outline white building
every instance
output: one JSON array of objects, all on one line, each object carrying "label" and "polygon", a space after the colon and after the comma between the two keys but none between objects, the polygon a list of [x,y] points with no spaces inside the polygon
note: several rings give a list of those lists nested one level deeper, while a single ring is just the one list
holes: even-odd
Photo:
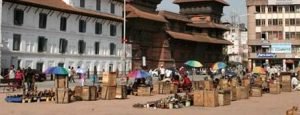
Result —
[{"label": "white building", "polygon": [[[4,46],[2,50],[1,68],[7,68],[12,64],[18,67],[25,68],[29,67],[43,71],[49,67],[54,66],[62,66],[66,67],[71,66],[76,68],[78,66],[93,71],[96,67],[98,71],[116,71],[117,69],[120,71],[124,71],[124,67],[122,65],[121,57],[123,53],[121,38],[122,38],[122,28],[123,20],[122,16],[123,8],[123,2],[119,0],[3,0],[2,8],[2,39]],[[131,67],[131,48],[128,44],[126,54],[128,57],[126,60],[127,67]]]},{"label": "white building", "polygon": [[230,24],[227,25],[230,29],[231,30],[224,33],[224,38],[229,41],[233,43],[233,45],[231,45],[227,46],[227,49],[228,61],[232,62],[236,62],[243,63],[243,60],[244,62],[246,58],[247,60],[247,56],[246,56],[248,52],[247,45],[247,32],[245,28],[237,27],[234,26],[234,27]]}]

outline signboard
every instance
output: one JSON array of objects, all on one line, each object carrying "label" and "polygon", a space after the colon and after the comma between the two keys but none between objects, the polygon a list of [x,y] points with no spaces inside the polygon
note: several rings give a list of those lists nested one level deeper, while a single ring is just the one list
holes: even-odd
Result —
[{"label": "signboard", "polygon": [[274,53],[291,53],[292,52],[292,48],[291,43],[272,43],[271,46],[271,52]]},{"label": "signboard", "polygon": [[260,58],[275,58],[276,56],[276,54],[272,53],[257,53],[257,57]]},{"label": "signboard", "polygon": [[296,4],[300,4],[300,0],[268,0],[268,5],[285,5]]}]

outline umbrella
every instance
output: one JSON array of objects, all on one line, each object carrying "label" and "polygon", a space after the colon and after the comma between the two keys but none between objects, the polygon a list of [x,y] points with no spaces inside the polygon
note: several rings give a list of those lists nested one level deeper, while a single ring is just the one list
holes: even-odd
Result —
[{"label": "umbrella", "polygon": [[252,72],[255,73],[262,74],[266,74],[266,72],[264,68],[260,67],[254,67]]},{"label": "umbrella", "polygon": [[223,62],[217,62],[213,64],[212,67],[213,70],[216,70],[225,68],[227,65]]},{"label": "umbrella", "polygon": [[78,68],[76,71],[76,73],[80,73],[81,74],[86,73],[86,70],[81,68]]},{"label": "umbrella", "polygon": [[186,62],[183,64],[193,67],[202,67],[203,65],[198,61],[194,60],[190,60]]},{"label": "umbrella", "polygon": [[47,69],[44,73],[51,74],[65,75],[67,75],[69,73],[67,69],[62,67],[57,67],[59,66],[55,67],[51,67]]},{"label": "umbrella", "polygon": [[135,78],[144,78],[152,76],[151,75],[151,74],[143,70],[136,70],[131,72],[127,75],[130,77]]}]

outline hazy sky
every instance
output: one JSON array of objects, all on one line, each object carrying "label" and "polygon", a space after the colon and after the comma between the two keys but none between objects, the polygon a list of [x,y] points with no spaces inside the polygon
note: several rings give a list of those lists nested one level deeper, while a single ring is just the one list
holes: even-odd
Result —
[{"label": "hazy sky", "polygon": [[[246,12],[246,0],[224,0],[231,6],[224,7],[224,16],[222,17],[222,21],[227,21],[231,22],[230,16],[235,13],[242,16],[239,16],[241,20],[242,23],[246,23],[247,19]],[[179,6],[175,4],[171,3],[175,0],[163,0],[161,4],[159,5],[158,6],[158,10],[166,10],[175,12],[179,12]]]}]

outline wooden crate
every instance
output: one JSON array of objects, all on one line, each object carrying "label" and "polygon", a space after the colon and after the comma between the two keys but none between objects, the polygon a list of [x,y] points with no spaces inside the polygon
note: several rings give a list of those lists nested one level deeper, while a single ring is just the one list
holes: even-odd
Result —
[{"label": "wooden crate", "polygon": [[298,107],[297,106],[293,106],[292,108],[287,110],[286,113],[286,115],[300,115],[300,112],[298,112]]},{"label": "wooden crate", "polygon": [[83,99],[81,98],[82,92],[82,86],[75,86],[74,91],[74,95],[73,95],[75,99],[75,100],[79,101]]},{"label": "wooden crate", "polygon": [[221,90],[220,92],[219,90],[218,98],[218,102],[220,106],[230,105],[231,103],[231,90]]},{"label": "wooden crate", "polygon": [[210,90],[204,90],[204,107],[217,107],[218,105],[218,92],[214,90],[208,91]]},{"label": "wooden crate", "polygon": [[91,97],[90,88],[90,86],[83,86],[82,88],[82,92],[81,96],[82,100],[86,101],[90,101]]},{"label": "wooden crate", "polygon": [[154,83],[153,85],[153,89],[151,93],[152,94],[159,94],[160,86],[159,88],[159,83]]},{"label": "wooden crate", "polygon": [[178,86],[179,85],[175,84],[172,83],[170,87],[170,93],[177,93],[178,91]]},{"label": "wooden crate", "polygon": [[204,106],[204,90],[197,90],[193,92],[193,102],[194,106]]},{"label": "wooden crate", "polygon": [[236,87],[239,86],[239,83],[237,79],[232,79],[231,81],[231,85],[232,87]]},{"label": "wooden crate", "polygon": [[228,80],[226,79],[221,79],[219,83],[219,87],[222,89],[227,89],[229,86]]},{"label": "wooden crate", "polygon": [[281,93],[280,84],[278,83],[270,83],[269,86],[270,94],[280,94]]},{"label": "wooden crate", "polygon": [[69,103],[70,101],[69,89],[67,88],[56,88],[55,97],[55,102],[61,104],[65,103]]},{"label": "wooden crate", "polygon": [[214,82],[210,80],[206,80],[205,82],[204,80],[204,89],[207,90],[213,90],[214,88],[213,83]]},{"label": "wooden crate", "polygon": [[116,72],[103,72],[102,80],[102,84],[108,86],[116,86],[116,82],[117,74]]},{"label": "wooden crate", "polygon": [[262,89],[259,87],[252,87],[251,90],[251,96],[254,97],[261,97],[262,95]]},{"label": "wooden crate", "polygon": [[284,82],[291,82],[291,76],[289,75],[282,75],[281,77],[281,81]]},{"label": "wooden crate", "polygon": [[263,81],[261,78],[262,77],[257,77],[254,82],[254,86],[257,87],[262,87]]},{"label": "wooden crate", "polygon": [[127,98],[127,93],[126,86],[124,85],[117,85],[116,92],[116,97],[115,98],[119,99],[123,99]]},{"label": "wooden crate", "polygon": [[139,96],[151,96],[150,87],[138,87],[137,94]]},{"label": "wooden crate", "polygon": [[200,81],[192,81],[192,89],[195,90],[201,90],[200,87]]},{"label": "wooden crate", "polygon": [[231,90],[231,101],[235,101],[238,100],[237,96],[236,87],[231,87],[230,92]]},{"label": "wooden crate", "polygon": [[292,90],[291,82],[282,82],[281,86],[282,85],[281,91],[284,92],[291,92]]},{"label": "wooden crate", "polygon": [[101,99],[106,100],[110,100],[115,99],[116,93],[116,86],[108,86],[102,85],[101,95]]},{"label": "wooden crate", "polygon": [[98,95],[97,91],[98,93],[97,87],[95,86],[90,86],[90,100],[93,101],[97,100]]},{"label": "wooden crate", "polygon": [[237,97],[236,95],[237,100],[242,99],[248,99],[249,95],[249,91],[248,88],[247,88],[243,86],[239,86],[241,87],[236,87],[236,93]]},{"label": "wooden crate", "polygon": [[66,76],[56,76],[55,81],[54,79],[55,83],[55,88],[68,88],[68,77]]},{"label": "wooden crate", "polygon": [[159,82],[159,94],[170,94],[171,92],[171,83],[167,82]]},{"label": "wooden crate", "polygon": [[250,79],[243,79],[242,82],[242,86],[249,87],[250,85]]}]

